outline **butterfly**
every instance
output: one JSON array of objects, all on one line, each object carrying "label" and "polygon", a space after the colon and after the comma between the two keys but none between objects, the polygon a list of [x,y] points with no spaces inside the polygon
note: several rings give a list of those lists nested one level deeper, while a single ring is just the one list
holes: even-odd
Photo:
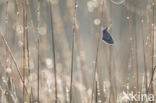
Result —
[{"label": "butterfly", "polygon": [[114,44],[114,41],[110,34],[107,30],[108,30],[108,28],[104,28],[106,29],[103,29],[102,34],[103,32],[102,37],[102,41],[103,39],[106,43],[110,44]]}]

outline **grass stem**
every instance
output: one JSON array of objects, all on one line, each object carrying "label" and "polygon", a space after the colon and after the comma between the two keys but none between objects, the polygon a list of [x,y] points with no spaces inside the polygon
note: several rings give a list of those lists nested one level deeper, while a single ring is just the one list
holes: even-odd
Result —
[{"label": "grass stem", "polygon": [[55,36],[54,31],[53,17],[53,11],[52,2],[51,4],[50,0],[49,1],[49,3],[50,9],[49,7],[50,11],[51,23],[51,32],[52,40],[53,54],[53,60],[54,70],[54,74],[55,88],[55,103],[58,103],[57,90],[57,79],[56,68],[56,64],[55,51],[55,41],[54,34]]}]

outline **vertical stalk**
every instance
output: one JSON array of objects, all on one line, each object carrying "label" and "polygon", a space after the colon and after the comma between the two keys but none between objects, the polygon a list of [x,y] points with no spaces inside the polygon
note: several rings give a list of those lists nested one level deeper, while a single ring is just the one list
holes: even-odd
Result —
[{"label": "vertical stalk", "polygon": [[138,53],[137,49],[138,51],[137,38],[137,9],[136,11],[137,7],[136,9],[137,5],[137,0],[135,0],[135,47],[136,61],[136,88],[138,89],[136,89],[138,93],[139,88],[139,84],[138,83],[139,81],[138,78],[139,80],[138,75]]},{"label": "vertical stalk", "polygon": [[38,59],[37,57],[38,61],[38,65],[37,74],[37,80],[38,78],[37,83],[37,100],[39,103],[39,98],[40,100],[39,96],[40,90],[39,89],[39,85],[40,81],[39,83],[40,78],[40,74],[39,76],[40,70],[40,46],[39,41],[40,31],[39,33],[40,27],[40,0],[38,0],[37,3],[37,19],[38,25],[37,26],[38,34],[37,45],[38,57],[37,55]]},{"label": "vertical stalk", "polygon": [[[146,41],[148,41],[146,42],[146,48],[148,49],[146,51],[151,48],[148,47],[148,43],[149,43],[150,31],[149,29],[150,29],[150,13],[149,13],[149,8],[148,8],[148,5],[149,5],[149,0],[146,1],[146,3],[147,5],[146,5],[146,22],[148,23],[146,24],[146,33],[147,35],[146,35]],[[149,86],[147,85],[147,94],[149,89]],[[150,68],[150,65],[147,65],[147,68]],[[148,84],[148,78],[147,78],[147,84]],[[149,59],[148,56],[147,59]],[[150,64],[150,63],[147,63],[147,64]],[[147,69],[147,72],[148,72],[148,69]],[[149,55],[149,52],[148,55]],[[150,50],[149,51],[150,51]],[[150,61],[151,62],[151,61]],[[147,76],[148,77],[148,76]]]},{"label": "vertical stalk", "polygon": [[147,95],[149,92],[151,86],[152,88],[151,84],[152,85],[154,73],[156,69],[156,65],[153,69],[152,77],[151,77],[147,91]]},{"label": "vertical stalk", "polygon": [[26,32],[25,30],[26,36],[26,43],[27,55],[27,61],[28,73],[30,76],[30,58],[29,54],[30,56],[29,47],[29,37],[28,32],[27,19],[27,15],[26,17],[26,25],[25,23],[26,27],[25,25],[26,29]]},{"label": "vertical stalk", "polygon": [[73,17],[73,33],[72,46],[72,50],[71,63],[71,72],[70,81],[71,79],[70,84],[70,103],[72,103],[72,92],[73,80],[73,76],[74,62],[74,56],[75,42],[75,37],[77,29],[76,22],[77,21],[76,16],[76,12],[78,4],[77,6],[77,0],[74,0],[73,4],[74,3]]},{"label": "vertical stalk", "polygon": [[154,33],[154,21],[155,23],[154,18],[154,7],[155,3],[154,0],[153,0],[152,7],[152,17],[153,15],[152,20],[152,40],[153,38],[152,43],[152,53],[151,60],[152,58],[151,71],[151,78],[147,92],[151,86],[151,93],[154,94],[153,85],[152,81],[153,83],[154,72],[155,74],[154,60],[154,36],[155,38]]},{"label": "vertical stalk", "polygon": [[[8,34],[8,0],[6,0],[6,13],[5,22],[6,26],[5,24],[6,29],[5,27],[6,31],[6,41],[8,42],[9,37],[8,39],[9,35]],[[6,58],[6,69],[8,66],[8,61],[7,63],[8,56],[7,47],[6,49],[6,56],[5,54]]]},{"label": "vertical stalk", "polygon": [[[6,31],[6,37],[7,43],[9,41],[8,30],[8,0],[6,0],[6,11],[5,24],[6,24],[5,26],[6,28],[5,27]],[[6,70],[9,66],[8,59],[8,52],[6,47],[6,53],[5,51],[6,55],[5,54],[6,58],[5,57],[6,61],[5,59],[6,63]],[[8,73],[6,73],[8,80],[7,79],[9,90],[10,88],[9,83],[10,79],[9,81],[10,78]],[[6,99],[7,99],[7,103],[9,100],[8,95]]]},{"label": "vertical stalk", "polygon": [[[152,80],[153,82],[154,71],[154,36],[155,38],[154,33],[154,22],[155,24],[154,19],[154,3],[155,5],[154,1],[155,0],[153,0],[152,7],[152,17],[153,15],[152,22],[152,39],[153,37],[152,44],[152,64],[151,68],[152,66],[151,70],[152,68],[152,73],[151,78],[152,76]],[[151,88],[152,94],[154,92],[153,89],[153,83],[151,84]]]},{"label": "vertical stalk", "polygon": [[98,103],[98,91],[97,84],[97,80],[96,83],[96,92],[95,103]]},{"label": "vertical stalk", "polygon": [[[75,38],[74,38],[75,36],[73,37],[73,41],[72,41],[72,56],[71,56],[72,58],[71,58],[71,76],[70,76],[71,81],[70,81],[70,103],[72,103],[73,68],[74,68],[74,45],[75,43],[74,43],[75,40],[74,40]],[[75,30],[74,30],[75,31]],[[74,35],[75,35],[75,34]]]},{"label": "vertical stalk", "polygon": [[37,75],[38,79],[37,86],[37,97],[38,103],[39,103],[39,92],[40,94],[39,88],[39,84],[40,74],[39,76],[40,70],[40,49],[39,38],[38,41],[38,66]]},{"label": "vertical stalk", "polygon": [[23,2],[23,26],[24,30],[23,37],[23,103],[25,102],[25,77],[26,63],[25,50],[25,44],[26,40],[25,42],[26,37],[25,39],[26,35],[26,14],[25,9],[25,5]]},{"label": "vertical stalk", "polygon": [[19,0],[17,0],[15,1],[16,9],[17,13],[16,11],[17,15],[18,18],[19,16],[19,11],[18,4],[19,6],[18,1]]},{"label": "vertical stalk", "polygon": [[[127,17],[126,19],[128,20],[128,31],[129,39],[129,43],[130,49],[129,47],[130,53],[131,67],[131,71],[133,72],[131,72],[133,76],[134,74],[133,73],[135,73],[134,64],[134,60],[133,55],[134,57],[133,50],[133,43],[132,30],[131,24],[129,11],[128,8],[129,4],[128,6],[128,1],[126,1],[126,5]],[[133,79],[132,82],[133,84]],[[135,84],[135,83],[134,82],[134,84]],[[133,87],[133,89],[134,89],[134,88]]]},{"label": "vertical stalk", "polygon": [[[6,15],[5,19],[6,27],[6,37],[7,39],[6,40],[8,41],[8,35],[9,37],[8,32],[8,0],[6,0]],[[7,52],[6,51],[6,53],[7,53]]]},{"label": "vertical stalk", "polygon": [[[109,68],[108,72],[109,70],[109,80],[111,84],[111,85],[110,89],[112,90],[110,90],[112,94],[112,101],[115,102],[115,95],[113,85],[113,84],[112,80],[113,82],[112,77],[112,64],[113,58],[112,57],[113,51],[113,47],[111,46],[108,48],[110,49],[109,58],[109,65],[108,70]],[[110,4],[111,11],[110,9],[111,13],[110,17],[111,15],[110,26],[109,24],[108,31],[110,29],[111,34],[112,32],[112,27],[111,29],[112,25],[112,4]]]},{"label": "vertical stalk", "polygon": [[110,51],[109,58],[109,67],[108,65],[109,78],[110,84],[111,82],[110,88],[111,94],[110,92],[110,97],[111,99],[111,95],[112,93],[112,101],[115,102],[114,89],[112,83],[113,85],[112,78],[112,70],[111,72],[112,66],[112,47],[113,46],[109,47]]},{"label": "vertical stalk", "polygon": [[[24,5],[26,14],[25,19],[25,29],[26,43],[26,48],[25,46],[27,53],[27,72],[26,70],[27,76],[31,75],[30,74],[30,58],[29,45],[29,37],[28,30],[28,26],[27,22],[28,20],[27,16],[28,12],[26,11],[27,7],[27,1],[29,0],[24,0]],[[17,4],[17,11],[18,13],[19,12],[18,9],[18,1],[16,0]],[[31,98],[31,93],[29,96],[30,100]],[[26,78],[28,81],[29,83],[29,81],[28,77]],[[19,14],[17,13],[17,16],[19,16]],[[30,102],[32,102],[31,99]]]},{"label": "vertical stalk", "polygon": [[147,74],[147,70],[146,57],[145,48],[145,44],[144,33],[143,29],[144,31],[143,23],[144,25],[143,20],[143,10],[141,10],[140,14],[141,18],[140,22],[141,20],[141,28],[142,40],[143,46],[143,50],[144,64],[144,69],[145,73],[144,74],[145,82],[146,92],[147,90],[147,79],[148,81],[147,77],[148,79]]},{"label": "vertical stalk", "polygon": [[[93,73],[94,73],[93,76],[92,88],[91,99],[91,103],[93,103],[94,92],[95,86],[96,76],[97,72],[98,62],[99,51],[100,43],[101,35],[102,23],[101,23],[99,28],[99,32],[98,36],[97,45],[96,55],[95,62],[95,67]],[[103,16],[103,12],[104,4],[104,0],[103,0],[102,9],[102,13],[100,18],[102,22]]]},{"label": "vertical stalk", "polygon": [[55,89],[55,103],[59,103],[56,101],[58,101],[57,96],[57,78],[56,69],[56,65],[55,52],[55,43],[54,39],[55,41],[54,34],[55,36],[54,31],[53,17],[53,11],[52,2],[51,4],[50,0],[49,1],[50,10],[51,24],[51,31],[52,35],[51,33],[52,37],[52,41],[53,53],[53,59],[54,71],[54,75]]},{"label": "vertical stalk", "polygon": [[30,100],[29,99],[30,103],[34,102],[33,101],[33,95],[32,88],[31,86],[30,97],[29,96]]},{"label": "vertical stalk", "polygon": [[[31,10],[30,11],[29,0],[26,0],[26,6],[28,10],[27,11],[30,18],[30,22],[32,27],[32,34],[33,34],[33,38],[34,38],[35,44],[37,48],[37,34],[36,34],[36,31],[34,30],[34,24],[32,19]],[[38,8],[37,9],[39,10],[39,3],[38,3]],[[39,2],[39,1],[38,1]]]}]

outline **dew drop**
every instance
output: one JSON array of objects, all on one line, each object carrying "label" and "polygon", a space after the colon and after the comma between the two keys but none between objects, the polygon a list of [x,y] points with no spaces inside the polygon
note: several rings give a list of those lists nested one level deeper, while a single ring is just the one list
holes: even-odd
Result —
[{"label": "dew drop", "polygon": [[128,20],[131,18],[128,16],[125,18]]},{"label": "dew drop", "polygon": [[23,45],[23,43],[20,39],[18,42],[19,47],[22,47]]},{"label": "dew drop", "polygon": [[20,14],[18,10],[16,14],[19,15]]},{"label": "dew drop", "polygon": [[91,89],[88,89],[87,93],[89,94],[87,95],[91,95],[92,91]]},{"label": "dew drop", "polygon": [[99,25],[101,23],[100,18],[99,20],[98,18],[94,20],[94,24],[97,25]]},{"label": "dew drop", "polygon": [[102,103],[102,101],[100,100],[98,100],[98,103]]},{"label": "dew drop", "polygon": [[39,32],[40,35],[45,35],[47,32],[47,30],[45,26],[41,26],[43,27],[40,27]]},{"label": "dew drop", "polygon": [[47,68],[51,69],[53,67],[52,60],[53,59],[47,58],[45,61]]},{"label": "dew drop", "polygon": [[12,71],[10,67],[9,66],[7,69],[6,67],[6,71],[9,75]]},{"label": "dew drop", "polygon": [[2,77],[2,80],[5,84],[6,82],[6,78],[4,77]]},{"label": "dew drop", "polygon": [[48,92],[51,93],[52,93],[52,89],[48,89]]},{"label": "dew drop", "polygon": [[100,93],[97,93],[98,96],[100,96]]},{"label": "dew drop", "polygon": [[92,1],[88,1],[87,4],[88,10],[89,12],[93,12],[94,10],[94,5]]},{"label": "dew drop", "polygon": [[5,91],[5,95],[9,95],[9,92],[7,91]]},{"label": "dew drop", "polygon": [[16,31],[18,34],[22,34],[23,32],[23,26],[21,25],[17,25],[16,27]]},{"label": "dew drop", "polygon": [[69,93],[69,90],[66,86],[66,92]]},{"label": "dew drop", "polygon": [[132,41],[132,37],[130,37],[131,42]]},{"label": "dew drop", "polygon": [[78,8],[78,4],[76,2],[75,7],[76,10]]}]

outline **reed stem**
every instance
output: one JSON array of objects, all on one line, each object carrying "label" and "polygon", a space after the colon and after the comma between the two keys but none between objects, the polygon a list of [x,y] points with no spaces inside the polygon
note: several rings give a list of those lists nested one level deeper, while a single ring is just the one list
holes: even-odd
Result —
[{"label": "reed stem", "polygon": [[53,59],[54,71],[54,75],[55,89],[55,103],[58,103],[57,90],[57,78],[56,69],[56,65],[55,52],[55,43],[54,39],[55,41],[54,34],[55,36],[54,31],[53,17],[53,8],[51,3],[50,0],[49,1],[50,10],[51,24],[51,31],[52,35],[51,33],[52,38],[52,42],[53,52]]},{"label": "reed stem", "polygon": [[40,100],[39,96],[40,92],[39,86],[40,87],[39,83],[41,82],[39,82],[40,78],[40,74],[39,76],[40,72],[40,49],[39,38],[38,41],[38,64],[37,75],[38,79],[37,88],[37,97],[38,103],[39,103],[39,98]]},{"label": "reed stem", "polygon": [[146,92],[147,90],[147,79],[148,81],[147,72],[147,68],[146,59],[145,46],[144,32],[143,29],[144,31],[143,23],[144,25],[143,20],[143,10],[141,10],[140,14],[141,18],[140,22],[141,20],[141,29],[142,39],[143,47],[143,51],[144,65],[144,69],[145,73],[144,74],[145,82]]},{"label": "reed stem", "polygon": [[[93,73],[93,77],[92,88],[91,99],[91,103],[93,103],[94,92],[95,86],[96,77],[98,64],[99,48],[100,46],[101,32],[102,28],[102,24],[101,22],[99,29],[99,31],[97,43],[96,55],[95,62],[95,67]],[[102,11],[101,18],[100,18],[102,22],[103,16],[103,12],[104,4],[104,0],[103,1],[102,4],[103,2],[102,7]]]},{"label": "reed stem", "polygon": [[138,50],[137,37],[137,7],[136,9],[137,5],[137,0],[135,0],[135,18],[134,16],[135,20],[135,25],[134,23],[135,27],[134,30],[135,28],[135,47],[136,61],[136,90],[138,93],[139,89],[139,82],[138,84],[139,80],[138,74],[139,76],[138,69]]},{"label": "reed stem", "polygon": [[73,80],[73,76],[74,62],[74,56],[75,42],[75,36],[77,31],[77,27],[76,24],[77,26],[76,21],[77,21],[76,17],[77,3],[78,0],[74,0],[74,4],[73,17],[73,33],[72,46],[72,50],[71,63],[71,70],[70,81],[71,79],[70,84],[70,103],[72,103],[72,92]]}]

